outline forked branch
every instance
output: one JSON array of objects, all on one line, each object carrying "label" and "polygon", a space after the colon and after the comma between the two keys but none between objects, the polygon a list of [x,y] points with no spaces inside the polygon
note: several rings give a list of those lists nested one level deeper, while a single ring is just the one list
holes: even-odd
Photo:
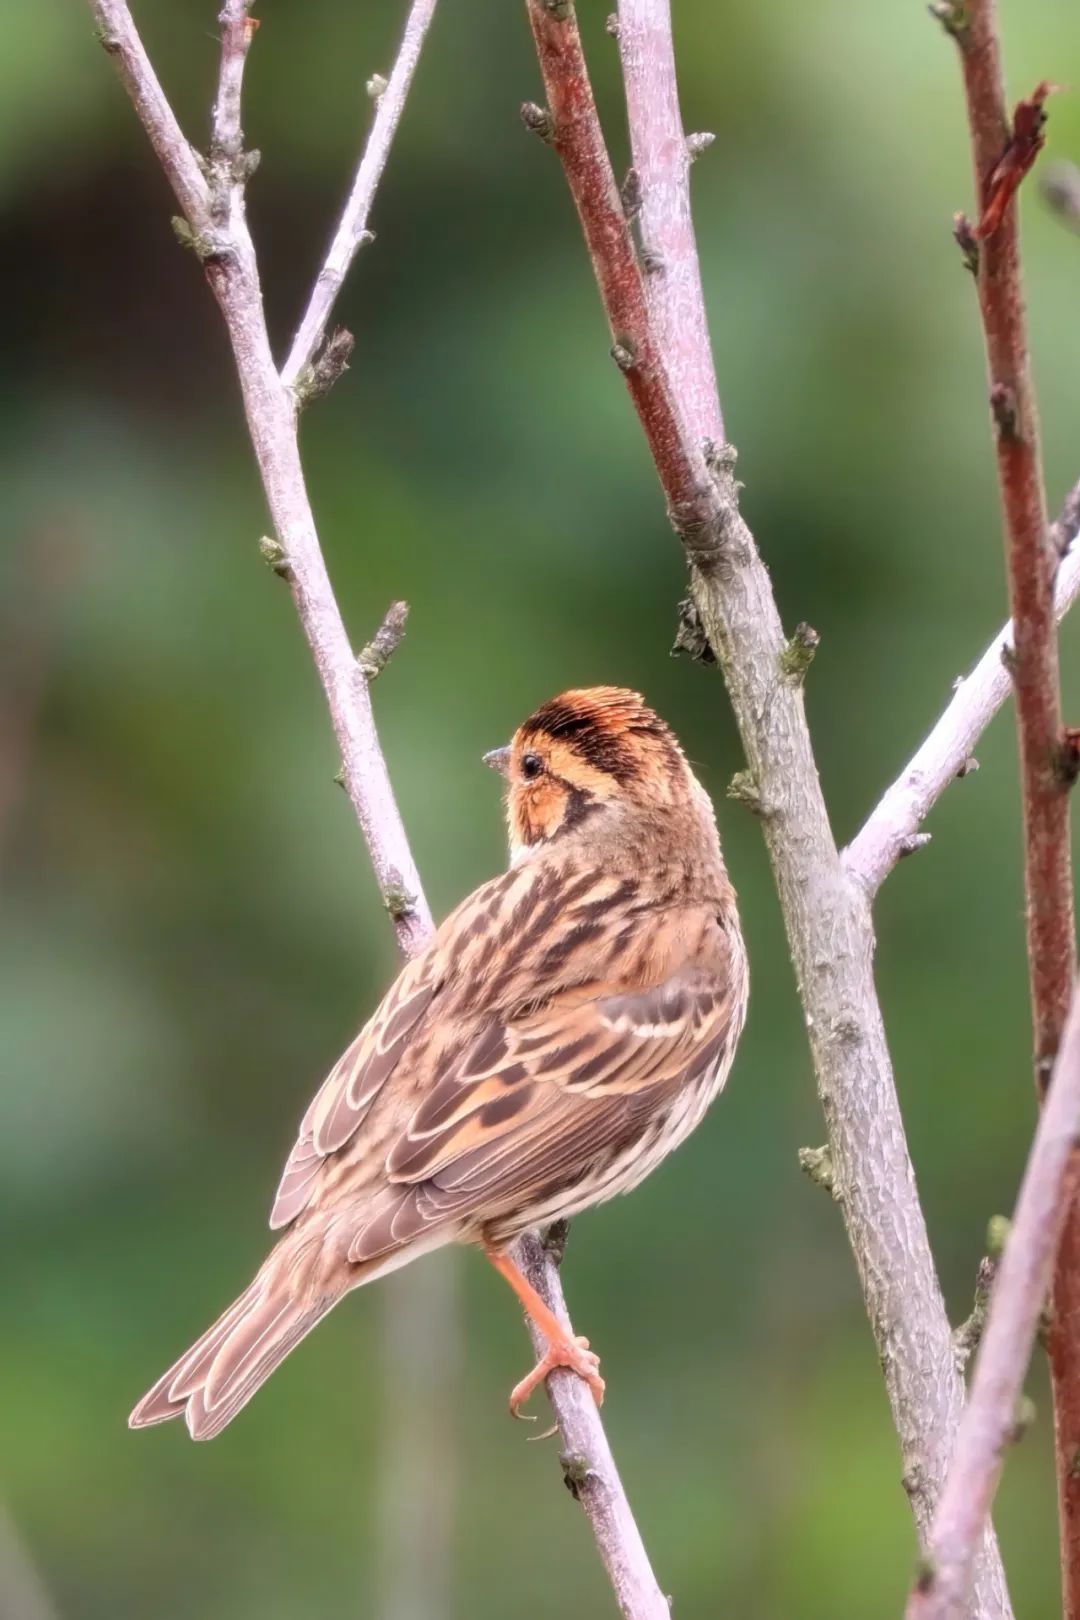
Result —
[{"label": "forked branch", "polygon": [[[161,90],[123,0],[90,0],[103,45],[112,57],[187,218],[190,237],[224,315],[234,355],[252,441],[277,537],[263,553],[289,585],[324,689],[342,759],[342,781],[354,807],[402,949],[409,955],[424,945],[432,927],[377,737],[369,696],[370,657],[356,660],[327,574],[304,481],[297,438],[296,399],[287,372],[279,377],[270,350],[255,252],[245,219],[243,190],[252,165],[241,149],[240,92],[244,61],[253,31],[249,0],[227,0],[222,13],[222,64],[207,181]],[[578,1493],[627,1620],[667,1620],[668,1610],[653,1576],[592,1399],[578,1401],[575,1380],[552,1375],[550,1393],[567,1449],[591,1483]],[[373,130],[376,153],[367,171],[363,163],[335,243],[349,235],[370,202],[401,107],[393,101]],[[334,275],[321,277],[293,350],[301,370],[317,342],[351,253],[334,248],[328,261]],[[567,1315],[557,1270],[551,1256],[542,1252],[535,1260],[534,1282],[561,1317]],[[433,0],[416,0],[402,49],[415,53],[430,17]],[[416,59],[390,77],[402,100]]]}]

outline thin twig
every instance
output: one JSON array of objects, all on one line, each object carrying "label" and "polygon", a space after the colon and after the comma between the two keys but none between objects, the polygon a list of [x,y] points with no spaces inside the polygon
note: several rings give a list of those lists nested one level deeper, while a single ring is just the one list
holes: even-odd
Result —
[{"label": "thin twig", "polygon": [[[598,1548],[621,1611],[626,1620],[670,1620],[671,1606],[658,1585],[630,1508],[591,1392],[582,1380],[564,1369],[548,1375],[547,1388],[558,1425],[561,1445],[560,1458],[565,1482],[591,1521]],[[565,1327],[572,1332],[554,1255],[535,1236],[527,1235],[516,1244],[516,1258],[524,1273]],[[547,1349],[546,1343],[529,1322],[529,1330],[538,1356]]]},{"label": "thin twig", "polygon": [[1010,1231],[995,1278],[968,1401],[961,1423],[947,1481],[936,1511],[916,1587],[907,1603],[906,1620],[960,1620],[965,1613],[974,1553],[994,1495],[1005,1450],[1013,1434],[1022,1387],[1047,1290],[1056,1247],[1079,1165],[1073,1149],[1080,1131],[1080,989],[1074,995],[1048,1095],[1035,1134]]},{"label": "thin twig", "polygon": [[[527,0],[551,117],[548,139],[562,161],[582,224],[621,365],[650,446],[671,515],[692,564],[692,599],[726,678],[748,762],[743,785],[760,816],[778,884],[830,1139],[834,1186],[853,1247],[902,1450],[904,1478],[918,1525],[925,1531],[944,1476],[965,1395],[908,1155],[872,971],[873,934],[866,895],[842,870],[822,796],[805,719],[801,677],[791,672],[787,644],[765,568],[739,511],[732,450],[703,444],[671,399],[700,398],[699,384],[711,374],[711,359],[701,346],[674,354],[670,370],[651,323],[666,285],[686,287],[671,253],[696,253],[691,232],[673,233],[662,275],[649,275],[647,296],[626,219],[612,203],[617,191],[596,113],[571,5]],[[618,31],[653,39],[653,49],[632,56],[645,80],[632,97],[631,154],[638,175],[661,170],[648,156],[653,143],[684,141],[671,85],[670,16],[658,0],[619,0]],[[985,1620],[1011,1614],[996,1546],[989,1532],[979,1577],[978,1615]],[[641,108],[652,97],[654,115],[645,120]],[[685,185],[685,169],[670,184]]]},{"label": "thin twig", "polygon": [[325,333],[332,309],[357,251],[372,237],[367,227],[372,203],[390,152],[426,34],[434,14],[437,0],[413,0],[394,66],[384,88],[378,89],[375,115],[348,200],[280,375],[286,386],[293,387],[312,361]]},{"label": "thin twig", "polygon": [[[248,424],[280,550],[273,566],[289,583],[323,686],[343,761],[341,778],[352,802],[402,949],[409,955],[420,949],[431,932],[431,921],[394,797],[374,726],[367,675],[354,657],[322,556],[303,477],[293,396],[273,365],[254,251],[244,216],[242,190],[248,167],[237,157],[239,184],[224,189],[222,222],[211,218],[211,194],[152,72],[124,0],[89,0],[104,42],[141,117],[149,109],[147,128],[163,165],[186,209],[195,243],[226,322],[241,385]],[[605,1493],[587,1494],[581,1499],[607,1569],[649,1567],[597,1415],[584,1428],[577,1417],[576,1380],[552,1377],[552,1403],[561,1422],[588,1445],[584,1465],[607,1481]],[[554,1263],[547,1262],[542,1283],[548,1303],[565,1318],[561,1287]],[[227,28],[247,17],[248,0],[228,0],[222,17]],[[225,137],[233,133],[230,99],[219,94],[218,105],[230,108],[223,120]],[[625,1611],[634,1620],[654,1620],[653,1609]],[[186,185],[191,164],[199,185]],[[235,48],[227,35],[224,51]]]},{"label": "thin twig", "polygon": [[[1060,550],[1048,535],[1036,405],[1027,352],[1016,189],[1041,147],[1047,84],[1017,105],[1012,123],[1008,121],[995,0],[966,0],[954,36],[962,71],[979,211],[977,291],[986,349],[990,409],[1004,523],[1009,599],[1014,628],[1014,649],[1009,666],[1015,690],[1023,806],[1026,927],[1037,1092],[1042,1096],[1060,1041],[1077,974],[1068,799],[1077,764],[1074,738],[1063,731],[1054,592]],[[1067,1216],[1055,1272],[1048,1343],[1054,1410],[1064,1616],[1080,1620],[1080,1439],[1080,1199]]]},{"label": "thin twig", "polygon": [[[887,791],[843,855],[844,866],[872,896],[898,860],[912,848],[922,822],[948,785],[973,767],[972,753],[977,741],[1013,689],[1005,661],[1012,647],[1012,621],[997,634],[970,675],[958,682],[952,700],[905,769]],[[1069,551],[1058,571],[1055,588],[1055,613],[1059,623],[1080,594],[1080,545]],[[1080,496],[1080,482],[1072,492],[1054,533],[1071,531],[1066,544],[1077,534],[1074,504]]]}]

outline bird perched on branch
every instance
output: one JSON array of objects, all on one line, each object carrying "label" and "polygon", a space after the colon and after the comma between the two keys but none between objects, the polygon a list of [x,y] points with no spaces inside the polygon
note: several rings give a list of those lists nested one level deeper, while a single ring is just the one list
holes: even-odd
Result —
[{"label": "bird perched on branch", "polygon": [[551,1369],[568,1366],[588,1382],[599,1403],[604,1387],[596,1355],[563,1328],[513,1263],[512,1240],[635,1187],[697,1124],[726,1079],[745,1016],[749,980],[735,897],[722,857],[712,807],[669,728],[630,690],[604,687],[566,692],[545,704],[487,761],[506,777],[511,867],[464,900],[402,974],[313,1098],[281,1179],[269,1224],[285,1231],[248,1288],[138,1404],[129,1421],[136,1428],[184,1415],[193,1438],[209,1439],[229,1423],[283,1358],[345,1294],[450,1241],[479,1246],[511,1286],[548,1341],[547,1353],[510,1394],[514,1414]]}]

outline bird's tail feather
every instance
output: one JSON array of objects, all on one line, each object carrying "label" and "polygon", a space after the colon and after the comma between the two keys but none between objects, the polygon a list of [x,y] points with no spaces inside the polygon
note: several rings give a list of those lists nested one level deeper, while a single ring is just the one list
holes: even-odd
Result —
[{"label": "bird's tail feather", "polygon": [[129,1425],[136,1429],[183,1415],[193,1439],[212,1439],[232,1420],[276,1367],[341,1297],[340,1290],[316,1299],[290,1297],[281,1271],[268,1275],[265,1267],[249,1287],[175,1364],[159,1379],[130,1414]]}]

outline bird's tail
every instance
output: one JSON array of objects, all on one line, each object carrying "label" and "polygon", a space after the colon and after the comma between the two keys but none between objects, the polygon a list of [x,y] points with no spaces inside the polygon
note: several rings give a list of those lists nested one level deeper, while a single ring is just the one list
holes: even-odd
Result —
[{"label": "bird's tail", "polygon": [[129,1427],[140,1428],[184,1415],[191,1435],[196,1441],[213,1438],[232,1420],[284,1358],[342,1296],[344,1287],[312,1298],[309,1291],[289,1292],[290,1268],[267,1262],[248,1288],[147,1393],[129,1416]]}]

